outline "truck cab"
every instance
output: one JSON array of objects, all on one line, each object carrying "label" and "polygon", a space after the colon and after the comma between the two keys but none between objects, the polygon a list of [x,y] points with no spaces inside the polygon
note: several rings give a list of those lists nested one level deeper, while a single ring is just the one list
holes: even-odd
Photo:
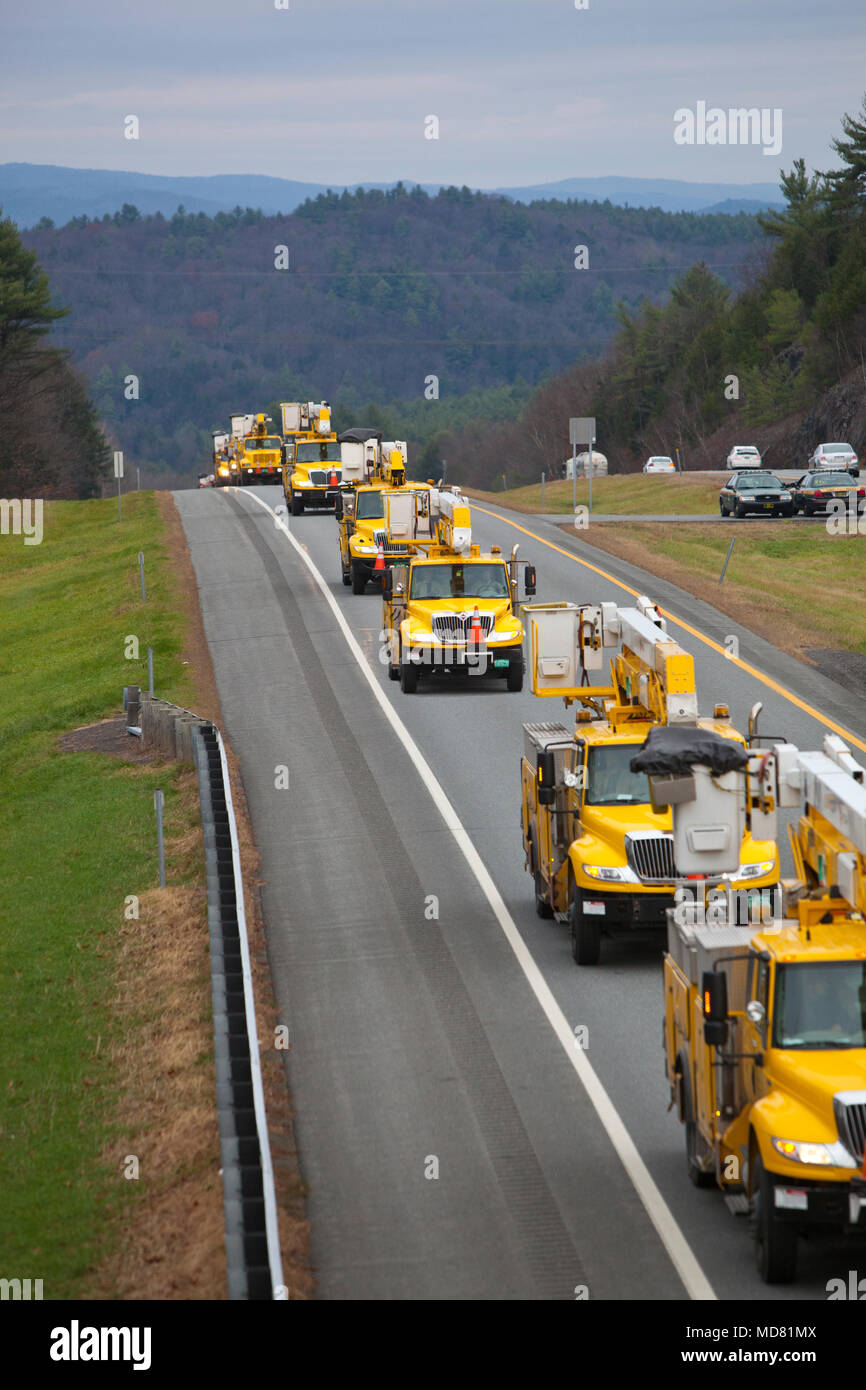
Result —
[{"label": "truck cab", "polygon": [[395,486],[380,480],[342,491],[336,504],[342,579],[345,586],[351,585],[353,594],[363,594],[369,582],[380,582],[387,566],[407,561],[414,542],[432,539],[431,490],[428,484],[408,483]]},{"label": "truck cab", "polygon": [[[405,693],[415,692],[421,679],[476,675],[504,679],[508,691],[521,691],[524,671],[523,626],[518,610],[518,563],[516,546],[509,562],[504,559],[498,546],[485,553],[471,542],[470,510],[458,495],[434,493],[433,506],[440,508],[435,528],[436,539],[425,547],[415,540],[414,547],[424,551],[387,570],[383,583],[383,629],[388,645],[389,678],[399,680]],[[534,593],[535,573],[530,565],[526,571],[526,594]]]}]

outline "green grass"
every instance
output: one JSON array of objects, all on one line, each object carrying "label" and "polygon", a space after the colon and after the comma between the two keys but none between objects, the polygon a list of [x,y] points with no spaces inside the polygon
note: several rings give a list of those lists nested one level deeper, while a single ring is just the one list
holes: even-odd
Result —
[{"label": "green grass", "polygon": [[[593,512],[612,514],[661,515],[684,514],[708,514],[717,512],[720,481],[689,475],[622,475],[593,478]],[[467,489],[469,494],[500,505],[524,510],[566,514],[572,511],[573,484],[571,480],[546,483],[543,509],[540,483],[495,493]],[[577,505],[588,505],[588,481],[577,479]]]},{"label": "green grass", "polygon": [[[112,1133],[116,1091],[108,1047],[131,1022],[113,1015],[113,976],[125,897],[156,885],[153,791],[162,786],[171,817],[175,765],[147,768],[91,753],[65,753],[56,746],[59,733],[119,711],[123,684],[146,684],[146,646],[153,645],[158,693],[184,704],[191,698],[180,657],[183,630],[155,497],[144,493],[127,497],[120,525],[114,501],[47,504],[44,542],[26,547],[18,537],[0,537],[3,601],[0,652],[0,787],[3,853],[0,869],[0,1183],[3,1210],[0,1277],[43,1278],[45,1298],[80,1297],[88,1272],[105,1252],[100,1229],[135,1187],[101,1165],[100,1154]],[[145,552],[149,601],[140,603],[137,551]],[[139,637],[139,661],[124,659],[127,636]]]},{"label": "green grass", "polygon": [[866,607],[859,599],[866,589],[866,542],[863,537],[829,535],[824,526],[789,525],[783,522],[736,525],[690,525],[686,523],[666,528],[648,524],[627,524],[601,528],[613,538],[634,541],[648,552],[645,560],[634,560],[688,588],[681,577],[674,577],[667,561],[683,567],[690,578],[717,583],[731,539],[736,539],[723,584],[715,588],[721,607],[727,597],[758,605],[768,619],[778,618],[776,638],[795,635],[790,628],[795,626],[803,640],[814,646],[866,653]]}]

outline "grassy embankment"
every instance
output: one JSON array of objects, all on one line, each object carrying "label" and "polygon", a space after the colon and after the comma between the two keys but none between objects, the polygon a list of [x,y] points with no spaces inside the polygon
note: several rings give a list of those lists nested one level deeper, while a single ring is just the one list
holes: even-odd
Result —
[{"label": "grassy embankment", "polygon": [[[821,648],[866,653],[866,609],[857,599],[866,589],[866,537],[831,534],[824,525],[784,520],[749,519],[739,522],[660,525],[653,523],[599,523],[575,533],[583,544],[612,553],[701,597],[784,649],[799,655],[805,650]],[[636,475],[600,478],[593,482],[593,512],[621,515],[709,514],[717,511],[719,481],[706,478]],[[471,492],[479,500],[525,511],[540,511],[540,484],[500,493]],[[544,512],[571,512],[572,483],[568,481],[548,485]],[[723,584],[717,583],[731,538],[736,540]],[[578,480],[578,503],[587,502],[587,483]]]},{"label": "grassy embankment", "polygon": [[[782,521],[720,524],[616,524],[592,527],[580,534],[589,544],[615,554],[703,598],[785,650],[800,654],[804,649],[819,648],[866,653],[866,608],[858,599],[866,589],[866,537],[829,534],[825,526]],[[723,582],[718,581],[732,537],[736,540]]]},{"label": "grassy embankment", "polygon": [[[702,476],[678,475],[647,475],[639,474],[608,476],[593,479],[593,512],[605,514],[657,514],[664,515],[717,513],[720,482]],[[500,492],[482,492],[472,488],[467,490],[470,496],[509,508],[534,512],[571,514],[572,510],[573,484],[570,479],[546,483],[545,500],[542,508],[540,483]],[[577,505],[588,505],[588,481],[577,479]]]},{"label": "grassy embankment", "polygon": [[[108,1291],[99,1271],[142,1205],[160,1200],[159,1164],[144,1165],[138,1181],[124,1180],[121,1161],[133,1132],[124,1084],[151,1047],[166,1001],[158,991],[129,1005],[121,964],[135,931],[140,969],[155,920],[126,921],[123,907],[128,896],[180,892],[192,881],[201,902],[201,847],[193,833],[197,799],[191,775],[170,762],[135,764],[92,752],[63,752],[58,735],[118,712],[124,683],[146,684],[146,647],[154,648],[157,689],[166,697],[189,706],[193,695],[181,658],[184,621],[155,496],[143,493],[126,497],[122,524],[113,501],[47,504],[43,544],[30,546],[14,535],[0,538],[3,602],[0,660],[0,783],[3,804],[0,953],[0,1188],[3,1210],[0,1277],[43,1278],[45,1299],[77,1297]],[[169,889],[158,890],[153,800],[156,787],[165,790]],[[147,603],[140,603],[137,551],[147,559]],[[129,634],[139,638],[139,661],[124,658]],[[162,931],[172,931],[172,917],[160,924]]]}]

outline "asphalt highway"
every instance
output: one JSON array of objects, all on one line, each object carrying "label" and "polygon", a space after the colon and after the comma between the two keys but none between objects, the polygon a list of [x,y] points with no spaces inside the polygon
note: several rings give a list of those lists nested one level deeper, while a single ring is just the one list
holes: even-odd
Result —
[{"label": "asphalt highway", "polygon": [[[566,928],[536,917],[519,825],[522,722],[572,719],[559,702],[506,692],[500,681],[430,682],[409,696],[388,680],[380,656],[381,600],[372,587],[360,598],[341,585],[335,518],[323,513],[288,519],[279,488],[175,493],[192,557],[229,740],[238,754],[262,865],[262,902],[281,1017],[290,1027],[289,1067],[320,1297],[394,1299],[572,1299],[587,1290],[591,1299],[825,1299],[828,1279],[847,1275],[852,1253],[844,1244],[801,1244],[800,1278],[794,1287],[768,1288],[758,1279],[747,1222],[729,1213],[719,1192],[695,1190],[686,1175],[683,1131],[667,1103],[662,1044],[661,948],[648,942],[604,943],[600,966],[581,970],[572,962]],[[755,700],[763,700],[762,728],[816,749],[828,731],[850,733],[852,752],[866,752],[866,713],[852,695],[683,592],[601,552],[592,553],[560,526],[473,504],[473,537],[534,561],[539,599],[630,602],[633,593],[647,593],[668,612],[670,631],[696,658],[701,711],[725,700],[741,729]],[[567,1036],[584,1029],[584,1056],[576,1062]],[[308,556],[324,577],[335,611],[304,560]],[[725,657],[732,635],[739,641],[739,660]],[[460,846],[477,849],[481,869]]]}]

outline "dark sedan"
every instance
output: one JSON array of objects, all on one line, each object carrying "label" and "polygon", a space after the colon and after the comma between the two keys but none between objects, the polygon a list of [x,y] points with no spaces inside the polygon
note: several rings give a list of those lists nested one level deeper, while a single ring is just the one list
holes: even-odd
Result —
[{"label": "dark sedan", "polygon": [[856,497],[858,509],[866,495],[866,489],[862,486],[846,472],[839,471],[813,470],[803,475],[791,488],[795,511],[801,511],[808,516],[827,511],[829,502],[843,500],[847,503],[852,496]]},{"label": "dark sedan", "polygon": [[791,491],[773,474],[764,470],[754,469],[733,474],[724,485],[719,494],[719,506],[722,517],[732,516],[743,517],[750,513],[756,513],[789,516],[793,514],[793,500]]}]

